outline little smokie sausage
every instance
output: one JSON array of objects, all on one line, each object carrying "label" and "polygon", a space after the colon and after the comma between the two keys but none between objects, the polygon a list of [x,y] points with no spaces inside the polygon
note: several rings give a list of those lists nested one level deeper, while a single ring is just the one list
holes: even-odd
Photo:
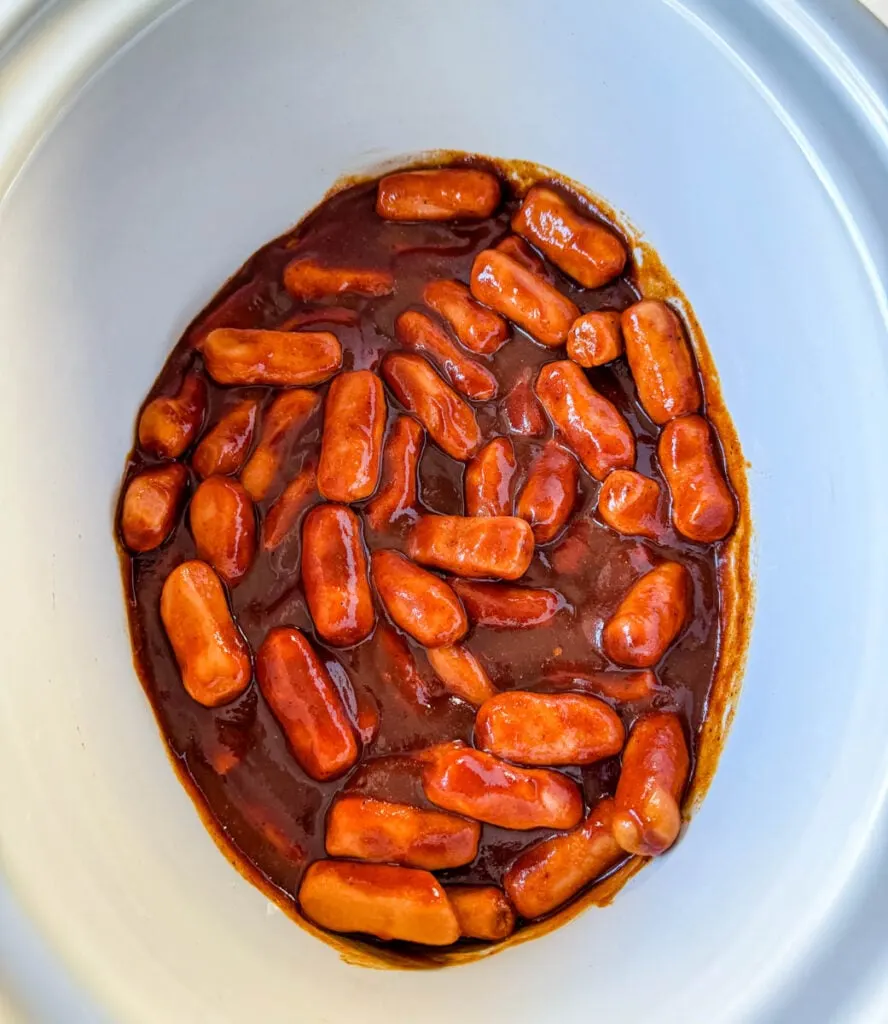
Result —
[{"label": "little smokie sausage", "polygon": [[489,217],[499,204],[501,191],[498,179],[488,171],[464,168],[448,168],[400,172],[385,176],[379,181],[376,208],[378,214],[385,219],[402,221],[425,220],[479,219]]},{"label": "little smokie sausage", "polygon": [[363,269],[351,267],[328,267],[311,258],[295,259],[286,266],[283,275],[284,286],[290,294],[303,301],[311,301],[334,295],[349,293],[369,297],[378,297],[391,294],[394,290],[394,278],[390,272],[382,270]]},{"label": "little smokie sausage", "polygon": [[121,510],[121,532],[125,544],[133,552],[142,553],[155,549],[166,539],[174,525],[188,478],[187,469],[178,462],[143,471],[130,479],[126,487]]},{"label": "little smokie sausage", "polygon": [[512,516],[512,482],[517,470],[517,464],[512,443],[507,438],[497,437],[487,443],[469,463],[465,476],[465,500],[467,516]]},{"label": "little smokie sausage", "polygon": [[470,399],[476,401],[486,401],[496,396],[498,385],[496,377],[482,364],[464,354],[449,338],[443,328],[424,313],[413,310],[409,310],[399,315],[395,323],[396,339],[402,347],[411,351],[426,354],[436,363],[455,389]]},{"label": "little smokie sausage", "polygon": [[581,213],[556,192],[543,186],[534,186],[528,192],[519,210],[512,220],[512,230],[532,242],[559,268],[586,288],[598,288],[608,283],[622,272],[627,260],[627,250],[621,239],[611,230],[589,216]]},{"label": "little smokie sausage", "polygon": [[461,886],[448,886],[445,890],[457,917],[461,935],[465,937],[491,941],[498,941],[506,938],[514,931],[516,920],[515,912],[501,889],[494,886]]},{"label": "little smokie sausage", "polygon": [[371,495],[378,485],[386,418],[386,405],[382,380],[369,370],[359,370],[338,375],[331,384],[325,402],[324,425],[317,476],[318,489],[327,500],[346,503],[363,500]]},{"label": "little smokie sausage", "polygon": [[542,679],[543,687],[547,690],[551,689],[555,691],[574,690],[604,697],[623,703],[649,701],[660,691],[655,673],[649,669],[625,672],[610,670],[591,670],[556,663],[546,671]]},{"label": "little smokie sausage", "polygon": [[632,728],[623,754],[621,772],[616,791],[613,835],[621,847],[629,853],[645,856],[655,856],[665,851],[675,842],[681,827],[680,800],[689,775],[689,753],[680,719],[674,713],[655,713],[640,718]]},{"label": "little smokie sausage", "polygon": [[692,587],[689,573],[681,563],[664,562],[637,580],[620,603],[614,615],[605,625],[602,636],[603,650],[610,659],[618,664],[639,668],[647,668],[656,664],[681,631],[687,621],[691,609]]},{"label": "little smokie sausage", "polygon": [[382,364],[383,377],[398,399],[424,426],[435,443],[455,460],[466,461],[477,451],[481,441],[481,435],[473,410],[436,372],[426,359],[416,353],[388,353]]},{"label": "little smokie sausage", "polygon": [[664,532],[665,525],[660,516],[661,488],[656,481],[632,470],[622,469],[612,471],[604,481],[599,492],[598,511],[603,521],[613,529],[622,534],[643,536],[653,539],[659,539]]},{"label": "little smokie sausage", "polygon": [[579,469],[576,459],[553,439],[548,442],[533,463],[518,499],[516,513],[531,525],[536,543],[544,544],[554,539],[567,523],[576,502],[578,493]]},{"label": "little smokie sausage", "polygon": [[467,286],[455,280],[435,280],[425,285],[422,294],[423,302],[447,321],[463,346],[476,353],[488,355],[493,354],[508,340],[509,328],[505,320],[473,298]]},{"label": "little smokie sausage", "polygon": [[626,353],[641,403],[652,420],[660,426],[673,418],[695,412],[700,408],[702,397],[692,353],[679,318],[669,306],[659,300],[645,300],[629,307],[622,314],[621,322],[625,341]]},{"label": "little smokie sausage", "polygon": [[358,759],[358,745],[344,704],[325,667],[303,634],[295,628],[277,627],[268,633],[257,653],[256,674],[262,694],[280,725],[296,760],[311,778],[321,781],[337,777],[349,769]]},{"label": "little smokie sausage", "polygon": [[528,270],[514,259],[500,251],[489,249],[481,252],[474,260],[471,273],[471,291],[475,298],[517,324],[539,342],[550,347],[557,347],[566,341],[570,327],[581,313],[576,305],[542,277]]},{"label": "little smokie sausage", "polygon": [[562,596],[552,589],[519,587],[496,583],[484,583],[458,579],[454,579],[451,584],[463,603],[470,620],[474,625],[499,629],[517,629],[535,627],[549,622],[566,604]]},{"label": "little smokie sausage", "polygon": [[255,502],[261,501],[267,494],[274,482],[288,449],[301,433],[314,413],[320,408],[321,400],[316,393],[301,389],[294,389],[280,393],[272,402],[265,413],[258,444],[241,472],[241,482]]},{"label": "little smokie sausage", "polygon": [[313,462],[308,462],[287,485],[284,490],[268,510],[263,526],[263,546],[266,551],[272,551],[278,547],[296,524],[301,514],[318,495],[317,486],[316,469]]},{"label": "little smokie sausage", "polygon": [[541,437],[546,433],[548,425],[544,412],[534,392],[533,385],[534,370],[527,368],[520,374],[503,401],[503,411],[508,428],[514,434],[527,437]]},{"label": "little smokie sausage", "polygon": [[623,343],[621,331],[621,313],[614,311],[593,311],[580,316],[571,327],[567,342],[567,351],[570,358],[583,367],[590,367],[603,365],[619,357],[623,351]]},{"label": "little smokie sausage", "polygon": [[209,563],[229,586],[235,586],[251,567],[256,551],[256,522],[253,504],[244,487],[236,480],[223,476],[210,476],[199,485],[192,498],[189,508],[189,520],[198,555],[203,560]]},{"label": "little smokie sausage", "polygon": [[436,750],[424,765],[422,774],[424,791],[431,802],[453,812],[508,829],[525,830],[536,828],[570,829],[582,818],[583,800],[578,786],[565,775],[552,770],[519,768],[484,752],[454,742]]},{"label": "little smokie sausage", "polygon": [[585,765],[615,755],[622,750],[625,734],[621,720],[611,708],[594,697],[574,693],[548,694],[514,690],[499,694],[485,702],[478,711],[475,724],[475,742],[482,749],[514,762],[532,765]]},{"label": "little smokie sausage", "polygon": [[177,458],[186,450],[198,434],[205,414],[207,399],[207,389],[203,379],[190,373],[185,378],[178,393],[173,397],[164,396],[156,398],[145,407],[139,419],[138,432],[139,446],[147,452],[166,458]]},{"label": "little smokie sausage", "polygon": [[418,516],[418,492],[417,481],[418,467],[423,445],[424,431],[417,421],[408,416],[398,416],[391,428],[383,450],[381,480],[377,493],[364,509],[365,518],[373,530],[380,531],[403,520],[413,522]]},{"label": "little smokie sausage", "polygon": [[703,543],[710,543],[724,538],[733,527],[736,517],[735,502],[718,462],[713,434],[708,422],[701,416],[693,415],[672,420],[662,431],[658,445],[658,458],[672,496],[672,520],[678,532],[692,540]]},{"label": "little smokie sausage", "polygon": [[428,707],[431,702],[431,694],[429,688],[419,671],[414,657],[404,637],[382,618],[378,623],[373,639],[373,662],[383,684],[397,691],[406,703],[414,707],[419,706]]},{"label": "little smokie sausage", "polygon": [[242,385],[259,384],[275,386],[304,386],[322,383],[335,374],[342,366],[342,348],[336,336],[328,332],[289,332],[270,330],[219,328],[207,334],[202,351],[207,369],[214,380],[223,385]]},{"label": "little smokie sausage", "polygon": [[476,657],[464,645],[456,644],[449,646],[441,646],[428,649],[426,653],[430,665],[448,693],[456,696],[475,707],[479,706],[497,692],[487,673]]},{"label": "little smokie sausage", "polygon": [[303,524],[302,557],[301,561],[303,585],[308,606],[318,634],[332,646],[348,646],[359,643],[372,632],[376,620],[367,572],[367,564],[359,519],[349,508],[339,505],[322,505],[314,508],[307,515]]},{"label": "little smokie sausage", "polygon": [[494,248],[512,258],[526,269],[552,283],[553,277],[540,255],[518,235],[509,235],[497,244]]},{"label": "little smokie sausage", "polygon": [[512,904],[523,917],[532,919],[548,913],[567,901],[589,883],[615,866],[626,855],[612,835],[614,801],[606,798],[598,803],[579,827],[570,832],[547,839],[527,849],[515,860],[503,878],[504,887]]},{"label": "little smokie sausage", "polygon": [[527,571],[533,556],[534,542],[532,530],[524,520],[513,517],[471,517],[423,515],[412,528],[407,539],[407,553],[416,561],[459,576],[516,580]]},{"label": "little smokie sausage", "polygon": [[357,794],[347,794],[335,800],[327,814],[325,840],[327,855],[379,862],[387,862],[430,870],[445,870],[470,863],[477,856],[480,833],[480,824],[444,812],[423,809],[411,805],[372,798]]},{"label": "little smokie sausage", "polygon": [[453,909],[442,886],[430,872],[411,868],[344,861],[320,860],[310,865],[303,878],[298,897],[303,913],[321,927],[340,933],[359,932],[370,934],[382,940],[400,940],[430,945],[449,945],[459,938],[459,926]]},{"label": "little smokie sausage", "polygon": [[178,663],[184,687],[192,699],[207,707],[215,707],[232,701],[247,689],[252,673],[249,649],[232,618],[221,582],[210,566],[197,560],[182,563],[171,572],[164,582],[160,605],[161,617]]},{"label": "little smokie sausage", "polygon": [[466,634],[468,627],[466,615],[458,598],[451,587],[437,576],[421,568],[397,551],[381,550],[373,553],[371,560],[372,581],[378,595],[395,624],[424,646],[433,647],[454,643]]},{"label": "little smokie sausage", "polygon": [[198,475],[203,478],[218,474],[227,475],[235,473],[241,468],[253,439],[260,404],[258,399],[244,399],[225,414],[212,429],[207,432],[194,451],[191,462]]},{"label": "little smokie sausage", "polygon": [[568,444],[591,475],[601,481],[612,469],[625,467],[631,468],[635,460],[635,440],[629,425],[613,404],[593,389],[582,369],[571,361],[557,361],[546,365],[540,370],[535,387],[536,393],[547,413]]}]

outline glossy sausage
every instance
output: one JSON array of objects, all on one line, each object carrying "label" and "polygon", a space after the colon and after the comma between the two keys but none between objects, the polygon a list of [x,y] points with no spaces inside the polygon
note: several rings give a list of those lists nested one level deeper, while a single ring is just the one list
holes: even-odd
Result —
[{"label": "glossy sausage", "polygon": [[471,517],[423,515],[412,528],[407,539],[407,553],[416,561],[459,576],[479,578],[490,577],[512,580],[517,579],[527,571],[533,556],[534,542],[531,528],[524,520],[513,517]]},{"label": "glossy sausage", "polygon": [[591,475],[601,481],[612,469],[633,466],[635,459],[635,440],[628,423],[612,403],[592,388],[583,370],[572,361],[558,361],[544,365],[538,376],[535,391],[543,406],[556,427]]},{"label": "glossy sausage", "polygon": [[435,443],[455,460],[466,461],[476,452],[481,442],[481,434],[472,408],[443,380],[423,357],[415,354],[395,352],[387,354],[382,363],[383,377],[398,399],[424,426]]},{"label": "glossy sausage", "polygon": [[484,752],[457,744],[449,744],[434,752],[424,764],[422,773],[424,792],[434,804],[459,814],[508,829],[525,830],[536,828],[570,829],[582,818],[583,800],[578,786],[565,775],[551,770],[519,768]]},{"label": "glossy sausage", "polygon": [[308,462],[287,485],[284,490],[268,510],[263,526],[262,544],[266,551],[275,550],[284,540],[296,524],[300,516],[318,495],[317,486],[316,469],[313,462]]},{"label": "glossy sausage", "polygon": [[240,385],[259,384],[275,386],[307,386],[322,383],[335,374],[342,366],[342,347],[334,334],[327,332],[289,332],[270,330],[219,328],[210,332],[204,341],[203,356],[208,371],[215,381],[224,385]]},{"label": "glossy sausage", "polygon": [[199,485],[192,498],[189,508],[189,521],[198,556],[211,565],[223,580],[230,586],[236,585],[251,567],[256,553],[256,520],[253,504],[244,487],[236,480],[223,476],[210,476]]},{"label": "glossy sausage", "polygon": [[227,475],[236,473],[242,466],[253,440],[260,404],[258,399],[251,398],[242,401],[228,411],[202,439],[195,450],[191,462],[195,470],[202,479],[214,475]]},{"label": "glossy sausage", "polygon": [[655,856],[665,851],[675,842],[681,827],[680,800],[689,775],[689,753],[680,719],[674,713],[655,713],[640,718],[631,730],[623,755],[621,772],[616,791],[613,834],[620,846],[629,853],[645,856]]},{"label": "glossy sausage", "polygon": [[374,492],[379,480],[386,416],[386,405],[382,380],[368,369],[339,374],[331,383],[325,402],[324,425],[317,479],[319,492],[328,500],[346,503],[363,500]]},{"label": "glossy sausage", "polygon": [[206,385],[203,379],[190,373],[185,378],[178,393],[171,397],[163,396],[154,399],[146,405],[139,419],[138,432],[139,445],[144,450],[152,454],[171,459],[182,455],[198,434],[206,411],[207,395]]},{"label": "glossy sausage", "polygon": [[486,444],[470,462],[465,472],[465,503],[467,516],[512,516],[512,484],[517,468],[517,464],[512,443],[507,438],[497,437]]},{"label": "glossy sausage", "polygon": [[162,588],[160,607],[161,617],[178,663],[184,687],[192,699],[207,707],[215,707],[232,701],[244,691],[250,682],[252,671],[249,649],[231,616],[223,589],[218,577],[208,564],[200,561],[190,561],[179,564],[167,577]]},{"label": "glossy sausage", "polygon": [[465,646],[457,645],[429,648],[426,653],[431,667],[444,686],[445,690],[475,707],[479,706],[497,692],[487,673],[476,657]]},{"label": "glossy sausage", "polygon": [[320,860],[310,865],[303,878],[299,892],[299,902],[303,913],[317,924],[334,932],[363,932],[384,940],[400,940],[430,945],[449,945],[459,938],[459,927],[455,914],[442,886],[430,872],[411,868],[344,861]]},{"label": "glossy sausage", "polygon": [[173,527],[181,503],[188,477],[187,469],[177,462],[143,471],[131,478],[126,487],[121,510],[121,531],[124,543],[133,552],[142,553],[155,549],[166,539]]},{"label": "glossy sausage", "polygon": [[629,307],[622,314],[621,320],[627,356],[641,404],[654,422],[661,426],[675,417],[695,412],[701,407],[702,395],[692,353],[680,320],[674,311],[662,301],[645,300]]},{"label": "glossy sausage", "polygon": [[546,670],[542,680],[545,688],[559,691],[572,690],[605,697],[623,703],[650,701],[660,691],[655,673],[648,669],[624,672],[611,670],[600,671],[556,665]]},{"label": "glossy sausage", "polygon": [[509,936],[514,930],[517,916],[501,889],[494,886],[448,886],[445,890],[455,912],[462,937],[492,941],[499,941]]},{"label": "glossy sausage", "polygon": [[516,910],[525,918],[532,919],[547,914],[567,901],[588,884],[614,867],[626,855],[612,835],[614,801],[606,798],[598,803],[579,827],[570,832],[544,840],[521,853],[503,877],[504,888]]},{"label": "glossy sausage", "polygon": [[490,216],[499,204],[501,192],[498,179],[491,172],[466,168],[447,168],[399,172],[388,175],[379,180],[376,208],[378,214],[385,219],[403,221],[469,219],[482,219]]},{"label": "glossy sausage", "polygon": [[610,362],[619,357],[623,351],[623,341],[621,331],[621,316],[619,312],[607,310],[588,312],[580,317],[572,324],[567,341],[567,352],[570,358],[581,366],[586,367],[600,366]]},{"label": "glossy sausage", "polygon": [[621,720],[611,708],[594,697],[574,693],[546,694],[512,690],[489,699],[479,709],[475,723],[475,742],[480,748],[516,763],[534,765],[581,765],[590,764],[619,753],[626,736]]},{"label": "glossy sausage", "polygon": [[258,444],[241,472],[241,481],[250,496],[257,502],[265,498],[276,478],[281,465],[288,451],[316,411],[320,408],[321,399],[315,392],[299,389],[293,389],[279,394],[272,402],[265,413]]},{"label": "glossy sausage", "polygon": [[611,472],[604,481],[599,492],[598,505],[599,515],[606,524],[621,534],[642,536],[657,540],[663,535],[665,526],[660,516],[661,487],[656,481],[632,470],[620,469]]},{"label": "glossy sausage", "polygon": [[399,416],[392,426],[383,450],[381,479],[377,494],[364,509],[365,519],[373,530],[381,531],[402,521],[413,522],[418,518],[418,467],[423,447],[424,435],[423,428],[411,416]]},{"label": "glossy sausage", "polygon": [[422,294],[423,302],[447,321],[463,346],[476,353],[489,355],[495,352],[509,339],[509,327],[504,319],[474,299],[468,287],[460,282],[453,280],[434,280],[425,285]]},{"label": "glossy sausage", "polygon": [[612,230],[576,209],[554,190],[541,186],[535,186],[528,191],[518,212],[512,219],[512,230],[537,246],[555,265],[586,288],[599,288],[618,276],[624,269],[628,255],[624,243]]},{"label": "glossy sausage", "polygon": [[487,401],[496,396],[498,386],[497,379],[485,366],[468,356],[452,342],[442,327],[424,313],[413,310],[409,310],[400,314],[395,323],[395,333],[397,341],[403,348],[413,352],[426,354],[441,370],[454,389],[473,401]]},{"label": "glossy sausage", "polygon": [[494,248],[512,258],[526,269],[552,283],[553,277],[541,256],[523,239],[517,235],[509,235],[497,244]]},{"label": "glossy sausage", "polygon": [[690,416],[672,420],[662,431],[658,446],[659,461],[672,496],[672,520],[678,532],[692,540],[703,543],[710,543],[724,538],[733,527],[736,517],[736,505],[718,461],[713,433],[707,421],[702,416]]},{"label": "glossy sausage", "polygon": [[283,274],[283,284],[288,292],[302,301],[311,301],[334,295],[349,293],[369,297],[389,296],[394,290],[394,277],[389,271],[365,269],[350,267],[328,267],[311,258],[299,258],[287,265]]},{"label": "glossy sausage", "polygon": [[295,758],[303,769],[312,778],[321,781],[338,777],[356,763],[359,753],[357,742],[343,702],[327,670],[303,634],[295,628],[280,627],[270,630],[257,653],[256,674],[262,694],[282,729]]},{"label": "glossy sausage", "polygon": [[546,433],[548,426],[545,414],[534,392],[533,385],[534,370],[528,367],[520,375],[506,396],[503,402],[503,411],[508,428],[512,433],[527,437],[541,437]]},{"label": "glossy sausage", "polygon": [[498,629],[521,629],[543,625],[551,620],[566,604],[562,596],[552,589],[520,587],[496,583],[485,583],[459,579],[454,579],[451,584],[463,603],[472,625]]},{"label": "glossy sausage", "polygon": [[489,249],[478,254],[473,263],[471,274],[471,292],[475,298],[517,324],[540,343],[550,347],[557,347],[566,341],[570,327],[579,315],[577,306],[542,277],[528,270],[514,259],[500,251]]},{"label": "glossy sausage", "polygon": [[480,832],[479,824],[444,812],[423,809],[406,804],[376,799],[358,794],[347,794],[335,800],[327,814],[325,841],[327,855],[377,862],[387,862],[430,870],[445,870],[470,863],[477,855]]},{"label": "glossy sausage", "polygon": [[321,505],[312,509],[305,517],[302,536],[302,578],[307,604],[319,636],[332,646],[350,646],[361,642],[373,631],[375,615],[367,572],[367,563],[359,519],[349,508],[339,505]]},{"label": "glossy sausage", "polygon": [[578,495],[579,469],[576,459],[555,441],[551,440],[546,444],[532,465],[518,499],[516,513],[531,525],[536,543],[543,544],[550,542],[558,535],[566,524],[575,506]]},{"label": "glossy sausage", "polygon": [[664,562],[644,575],[634,583],[603,630],[602,645],[605,654],[616,663],[637,668],[647,668],[656,664],[686,624],[691,610],[692,586],[689,573],[681,563]]},{"label": "glossy sausage", "polygon": [[375,668],[383,684],[397,691],[410,706],[430,706],[432,694],[419,671],[412,653],[404,637],[383,619],[378,622],[373,641],[373,656]]},{"label": "glossy sausage", "polygon": [[443,580],[412,562],[399,552],[391,550],[378,550],[371,555],[371,571],[373,584],[392,621],[424,646],[435,647],[454,643],[466,634],[468,626],[465,612],[453,589]]}]

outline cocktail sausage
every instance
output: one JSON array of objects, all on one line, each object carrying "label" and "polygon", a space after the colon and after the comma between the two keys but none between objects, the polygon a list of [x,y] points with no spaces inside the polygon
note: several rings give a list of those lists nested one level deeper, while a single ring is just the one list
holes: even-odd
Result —
[{"label": "cocktail sausage", "polygon": [[452,586],[463,603],[470,621],[477,626],[508,630],[535,627],[549,622],[566,604],[562,596],[552,589],[511,586],[499,583],[484,583],[454,578]]},{"label": "cocktail sausage", "polygon": [[592,311],[581,316],[572,324],[567,341],[567,351],[570,358],[581,366],[586,367],[600,366],[610,362],[619,357],[623,351],[623,341],[621,331],[621,314],[615,311]]},{"label": "cocktail sausage", "polygon": [[175,396],[162,396],[154,399],[146,405],[139,419],[138,432],[139,444],[142,449],[152,454],[171,459],[181,456],[197,436],[205,414],[207,398],[206,383],[195,374],[189,374],[185,378],[179,391]]},{"label": "cocktail sausage", "polygon": [[276,386],[309,386],[324,382],[336,373],[342,366],[342,348],[336,336],[329,332],[285,331],[224,328],[218,328],[208,333],[203,345],[203,355],[207,369],[214,380],[223,385],[241,385],[260,384]]},{"label": "cocktail sausage", "polygon": [[466,634],[468,626],[465,612],[456,594],[448,584],[437,576],[418,566],[399,552],[391,550],[378,550],[371,557],[371,571],[373,584],[391,619],[402,629],[426,647],[436,647],[454,643]]},{"label": "cocktail sausage", "polygon": [[280,545],[296,524],[301,514],[318,495],[315,464],[310,460],[289,483],[267,512],[263,527],[263,546],[266,551],[272,551]]},{"label": "cocktail sausage", "polygon": [[386,416],[386,405],[382,380],[368,369],[339,374],[331,384],[325,401],[324,426],[317,475],[318,490],[327,500],[347,503],[363,500],[374,492],[379,481]]},{"label": "cocktail sausage", "polygon": [[591,475],[601,480],[613,469],[624,467],[631,468],[635,460],[635,441],[629,425],[613,404],[592,388],[582,369],[571,361],[558,361],[544,365],[537,378],[536,393],[547,413],[568,444]]},{"label": "cocktail sausage", "polygon": [[430,665],[448,692],[474,706],[478,707],[497,692],[487,673],[476,657],[463,645],[456,644],[449,646],[441,646],[428,649],[426,653]]},{"label": "cocktail sausage", "polygon": [[413,522],[418,518],[417,474],[420,457],[422,453],[424,433],[422,427],[411,416],[399,416],[392,426],[383,450],[381,480],[376,496],[365,506],[364,515],[372,530],[381,531],[402,521]]},{"label": "cocktail sausage", "polygon": [[253,504],[244,487],[236,480],[223,476],[210,476],[199,485],[192,498],[189,508],[189,520],[198,556],[210,564],[224,581],[230,586],[236,585],[251,567],[256,551],[256,522]]},{"label": "cocktail sausage", "polygon": [[681,631],[687,621],[691,607],[692,587],[689,571],[679,562],[664,562],[644,575],[634,583],[603,630],[602,643],[605,654],[616,663],[637,668],[647,668],[656,664]]},{"label": "cocktail sausage", "polygon": [[675,842],[681,827],[680,801],[689,773],[689,756],[683,729],[678,716],[672,713],[655,713],[640,718],[631,730],[623,755],[621,772],[616,791],[613,833],[617,842],[627,852],[643,856],[655,856],[665,851]]},{"label": "cocktail sausage", "polygon": [[251,680],[251,663],[248,647],[231,616],[223,589],[218,577],[209,565],[197,560],[181,563],[167,576],[162,589],[160,607],[162,619],[180,669],[183,685],[191,698],[207,707],[215,707],[230,702],[243,693]]},{"label": "cocktail sausage", "polygon": [[400,172],[385,176],[379,181],[376,208],[378,214],[385,219],[402,221],[428,220],[481,219],[489,216],[499,204],[501,192],[498,179],[490,172],[466,168],[447,168]]},{"label": "cocktail sausage", "polygon": [[422,295],[423,302],[448,322],[462,345],[474,352],[487,355],[494,353],[508,340],[509,328],[505,320],[473,298],[467,286],[455,280],[436,280],[430,282],[424,287]]},{"label": "cocktail sausage", "polygon": [[407,539],[408,554],[416,561],[461,576],[478,578],[491,577],[511,580],[519,578],[527,571],[533,556],[534,542],[531,528],[524,520],[513,517],[471,517],[423,515],[412,528]]},{"label": "cocktail sausage", "polygon": [[253,398],[244,400],[229,410],[201,440],[194,452],[191,462],[198,475],[203,478],[218,474],[225,475],[236,473],[242,466],[253,439],[260,404],[258,399]]},{"label": "cocktail sausage", "polygon": [[486,444],[473,458],[466,469],[465,480],[465,495],[466,513],[470,516],[512,516],[512,484],[517,468],[513,445],[507,438],[497,437]]},{"label": "cocktail sausage", "polygon": [[611,472],[604,481],[599,492],[598,511],[603,521],[609,526],[621,534],[643,536],[656,539],[662,536],[665,526],[660,517],[661,487],[656,481],[632,470],[619,469]]},{"label": "cocktail sausage", "polygon": [[676,419],[667,424],[661,434],[658,446],[658,457],[672,496],[672,520],[678,532],[692,540],[703,543],[710,543],[724,538],[733,527],[736,517],[736,505],[717,459],[714,438],[709,424],[703,417],[694,415]]},{"label": "cocktail sausage", "polygon": [[281,392],[272,402],[265,413],[258,444],[241,472],[241,481],[250,496],[257,502],[265,498],[275,480],[288,450],[320,407],[321,399],[316,393],[301,388]]},{"label": "cocktail sausage", "polygon": [[256,670],[260,689],[272,712],[283,730],[294,756],[306,773],[314,779],[321,781],[337,777],[349,769],[357,760],[359,752],[357,742],[343,702],[325,667],[303,634],[295,628],[280,627],[270,630],[258,651]]},{"label": "cocktail sausage", "polygon": [[166,539],[173,527],[188,478],[187,468],[177,462],[145,470],[131,478],[126,487],[121,510],[121,532],[125,544],[133,552],[142,553],[155,549]]},{"label": "cocktail sausage", "polygon": [[445,890],[456,914],[462,936],[490,941],[498,941],[507,937],[514,931],[516,920],[515,912],[501,889],[494,886],[460,886],[448,886]]},{"label": "cocktail sausage", "polygon": [[348,267],[328,267],[311,258],[299,258],[287,265],[283,274],[284,286],[290,294],[303,301],[312,301],[333,295],[349,293],[369,297],[389,296],[394,290],[394,277],[389,271]]},{"label": "cocktail sausage", "polygon": [[574,508],[578,494],[579,468],[576,459],[555,441],[551,440],[545,446],[534,461],[518,499],[516,513],[531,525],[536,543],[543,544],[550,542],[558,535],[566,524]]},{"label": "cocktail sausage", "polygon": [[624,243],[612,230],[576,209],[558,193],[544,186],[534,186],[528,192],[518,212],[512,219],[512,230],[532,242],[558,267],[586,288],[597,288],[606,284],[622,272],[627,261],[627,252]]},{"label": "cocktail sausage", "polygon": [[629,307],[623,312],[621,320],[627,356],[641,403],[652,420],[661,426],[673,418],[695,412],[701,407],[702,395],[692,354],[681,323],[674,311],[662,301],[645,300]]},{"label": "cocktail sausage", "polygon": [[375,616],[367,572],[367,564],[359,519],[349,508],[339,505],[319,505],[308,513],[303,523],[302,576],[307,603],[318,634],[332,646],[348,646],[359,643],[373,631]]},{"label": "cocktail sausage", "polygon": [[425,314],[414,310],[408,310],[398,316],[395,325],[396,339],[404,349],[425,354],[436,364],[455,390],[475,401],[487,401],[496,396],[498,385],[496,377],[482,364],[469,357],[454,344],[441,326]]}]

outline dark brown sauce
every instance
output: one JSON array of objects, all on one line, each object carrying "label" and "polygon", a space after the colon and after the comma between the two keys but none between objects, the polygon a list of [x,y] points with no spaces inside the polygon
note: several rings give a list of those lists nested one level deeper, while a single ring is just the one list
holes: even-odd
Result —
[{"label": "dark brown sauce", "polygon": [[[324,818],[333,796],[348,788],[427,807],[414,762],[403,753],[445,739],[471,740],[474,709],[441,693],[421,647],[409,641],[420,670],[437,696],[429,709],[412,707],[375,674],[372,639],[348,650],[326,648],[314,634],[299,577],[300,531],[296,527],[273,554],[260,549],[250,572],[230,594],[232,612],[254,652],[273,626],[295,625],[310,635],[339,686],[378,706],[381,728],[353,772],[335,782],[317,783],[297,765],[255,682],[232,704],[212,710],[193,702],[186,693],[159,615],[160,592],[167,574],[182,561],[196,557],[185,509],[173,534],[159,549],[143,555],[123,554],[133,640],[140,675],[172,754],[222,838],[291,908],[306,865],[324,855]],[[417,306],[424,283],[441,276],[467,281],[474,255],[505,237],[518,199],[510,197],[492,219],[473,224],[393,223],[381,220],[374,211],[375,183],[355,185],[331,196],[294,230],[259,250],[195,321],[174,350],[146,400],[177,391],[185,370],[195,369],[205,377],[210,395],[205,430],[248,394],[272,398],[273,388],[220,388],[205,373],[195,345],[212,326],[332,329],[342,343],[345,369],[378,369],[383,353],[394,347],[393,321],[406,307]],[[656,669],[662,688],[655,705],[681,713],[695,754],[719,655],[724,544],[701,547],[668,532],[661,543],[619,536],[594,516],[599,484],[582,471],[581,493],[568,534],[581,533],[588,549],[582,575],[567,577],[554,570],[551,555],[564,538],[538,549],[523,584],[555,587],[569,603],[548,626],[520,631],[473,630],[466,642],[500,689],[542,687],[546,668],[573,664],[591,670],[611,667],[597,643],[603,625],[636,577],[666,558],[683,563],[694,578],[694,619]],[[294,302],[281,285],[283,267],[296,256],[317,258],[324,263],[391,269],[397,281],[395,295],[374,300],[348,295],[313,303]],[[593,385],[616,404],[634,431],[638,448],[636,468],[664,484],[655,455],[657,429],[640,407],[628,366],[621,360],[587,372]],[[512,832],[484,824],[478,857],[469,866],[438,873],[443,882],[498,883],[514,856],[550,832]],[[427,441],[420,469],[422,503],[438,513],[463,513],[463,467]],[[511,341],[486,361],[500,381],[500,400],[524,369],[563,357],[563,350],[545,349],[513,326]],[[583,290],[551,266],[558,287],[584,311],[602,308],[622,309],[640,297],[635,270],[603,289]],[[302,435],[267,498],[256,506],[260,519],[307,458],[318,455],[321,416]],[[587,767],[564,769],[582,785],[588,805],[615,791],[620,758],[612,758]],[[485,439],[507,433],[497,401],[474,406]],[[546,439],[513,438],[522,476]],[[367,547],[404,547],[402,534],[376,534],[365,528]],[[156,461],[135,449],[124,479]],[[627,728],[645,707],[615,704]],[[389,392],[389,423],[403,411]]]}]

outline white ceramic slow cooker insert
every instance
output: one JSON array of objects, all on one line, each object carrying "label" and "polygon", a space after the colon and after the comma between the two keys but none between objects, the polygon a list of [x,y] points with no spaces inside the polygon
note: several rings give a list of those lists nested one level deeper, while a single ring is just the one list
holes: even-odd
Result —
[{"label": "white ceramic slow cooker insert", "polygon": [[[0,944],[12,992],[39,1021],[450,1023],[479,1024],[600,1021],[878,1021],[888,1019],[888,669],[888,460],[884,417],[888,399],[888,31],[849,0],[674,0],[363,2],[86,0],[14,9],[0,53],[0,318],[3,382],[3,684],[0,688],[0,843],[4,876]],[[436,147],[538,161],[588,185],[641,227],[690,298],[716,361],[725,397],[748,458],[755,537],[756,618],[742,698],[713,786],[677,849],[639,874],[608,909],[590,909],[561,929],[464,967],[417,972],[361,970],[300,929],[225,863],[172,771],[132,663],[112,529],[115,494],[139,402],[186,324],[244,259],[314,206],[338,176]]]}]

